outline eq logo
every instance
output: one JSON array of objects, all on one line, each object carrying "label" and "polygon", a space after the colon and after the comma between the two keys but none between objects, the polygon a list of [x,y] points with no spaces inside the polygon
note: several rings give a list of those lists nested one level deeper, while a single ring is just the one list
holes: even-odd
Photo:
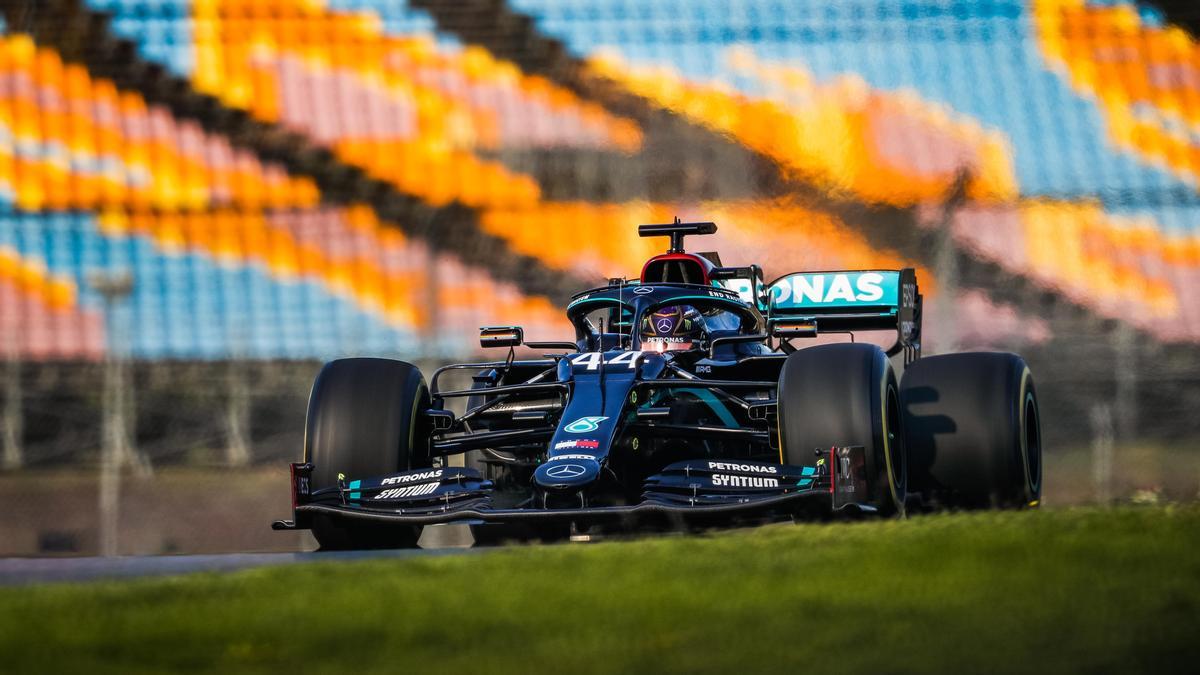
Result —
[{"label": "eq logo", "polygon": [[599,424],[608,419],[608,417],[600,416],[589,416],[577,419],[563,427],[563,430],[568,433],[578,434],[591,432],[599,429]]},{"label": "eq logo", "polygon": [[575,478],[584,474],[586,470],[583,466],[576,464],[562,464],[551,467],[546,471],[546,475],[552,478],[563,479]]}]

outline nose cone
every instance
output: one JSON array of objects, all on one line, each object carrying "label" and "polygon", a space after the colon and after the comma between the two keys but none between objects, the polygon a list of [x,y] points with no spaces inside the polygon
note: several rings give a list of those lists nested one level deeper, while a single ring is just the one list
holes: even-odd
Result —
[{"label": "nose cone", "polygon": [[534,480],[539,486],[549,489],[564,489],[579,488],[592,482],[599,476],[600,466],[598,462],[592,459],[567,457],[565,458],[551,459],[537,468],[534,474]]}]

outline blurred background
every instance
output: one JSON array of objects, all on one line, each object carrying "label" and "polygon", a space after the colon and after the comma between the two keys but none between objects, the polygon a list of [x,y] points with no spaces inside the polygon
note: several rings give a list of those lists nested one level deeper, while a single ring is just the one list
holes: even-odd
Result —
[{"label": "blurred background", "polygon": [[269,521],[289,514],[286,462],[300,458],[307,391],[322,360],[345,355],[390,356],[432,367],[478,354],[478,326],[521,324],[531,340],[570,338],[562,308],[571,294],[614,276],[633,276],[662,242],[636,238],[637,223],[716,220],[720,233],[693,246],[720,251],[726,265],[762,264],[769,279],[794,270],[915,266],[927,300],[925,352],[992,348],[1022,353],[1033,367],[1043,405],[1046,504],[1196,499],[1200,486],[1200,9],[1191,2],[1083,0],[0,0],[0,555],[288,550],[307,545],[300,536],[270,532]]}]

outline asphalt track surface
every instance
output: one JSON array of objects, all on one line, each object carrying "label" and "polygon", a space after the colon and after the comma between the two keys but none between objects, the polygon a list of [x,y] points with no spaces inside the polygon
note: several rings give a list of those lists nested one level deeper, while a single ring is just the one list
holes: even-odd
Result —
[{"label": "asphalt track surface", "polygon": [[441,555],[453,555],[480,549],[467,548],[469,541],[463,542],[460,532],[451,532],[448,528],[430,541],[423,537],[421,543],[425,548],[399,550],[275,553],[240,553],[220,554],[96,557],[21,558],[0,558],[0,587],[38,583],[73,582],[185,574],[201,572],[226,572],[255,567],[303,563]]}]

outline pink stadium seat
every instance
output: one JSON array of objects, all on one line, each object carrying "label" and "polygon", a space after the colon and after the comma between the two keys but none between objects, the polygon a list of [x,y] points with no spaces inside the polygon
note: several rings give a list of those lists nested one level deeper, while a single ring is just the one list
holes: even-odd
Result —
[{"label": "pink stadium seat", "polygon": [[0,359],[11,349],[20,357],[33,359],[64,358],[96,359],[102,356],[104,349],[103,318],[97,311],[78,308],[51,308],[41,298],[20,288],[10,278],[0,277]]}]

